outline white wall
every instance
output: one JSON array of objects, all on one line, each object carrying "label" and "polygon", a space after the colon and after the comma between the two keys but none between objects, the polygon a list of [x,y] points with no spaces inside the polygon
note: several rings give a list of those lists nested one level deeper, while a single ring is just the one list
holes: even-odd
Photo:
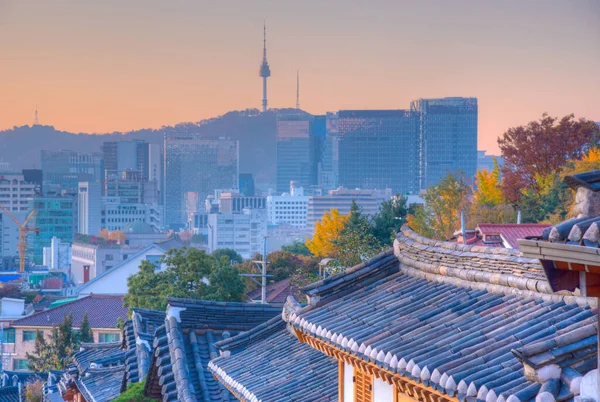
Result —
[{"label": "white wall", "polygon": [[[93,281],[88,282],[79,288],[79,295],[82,296],[92,293],[97,294],[126,294],[128,290],[127,285],[127,278],[132,275],[138,272],[140,264],[149,256],[157,255],[161,257],[164,253],[154,247],[137,256],[126,261],[120,266],[107,271],[106,274]],[[165,264],[161,264],[161,270],[166,268]]]},{"label": "white wall", "polygon": [[389,384],[377,378],[374,378],[373,386],[374,390],[373,397],[375,402],[393,402],[393,387]]},{"label": "white wall", "polygon": [[353,379],[354,373],[354,367],[344,362],[344,394],[343,401],[354,402],[354,383]]}]

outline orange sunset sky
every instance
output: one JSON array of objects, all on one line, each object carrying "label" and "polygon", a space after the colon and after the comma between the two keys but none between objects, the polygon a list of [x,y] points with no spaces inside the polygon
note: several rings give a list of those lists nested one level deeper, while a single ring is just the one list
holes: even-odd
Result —
[{"label": "orange sunset sky", "polygon": [[266,19],[268,35],[268,58],[272,73],[269,83],[269,103],[271,107],[294,107],[297,69],[301,70],[301,108],[315,114],[342,109],[408,108],[410,100],[421,97],[472,96],[479,98],[479,148],[497,152],[496,138],[508,128],[539,118],[544,111],[560,116],[570,113],[600,122],[600,2],[596,0],[559,1],[551,0],[355,1],[351,0],[209,1],[108,0],[100,1],[0,1],[0,129],[32,123],[36,103],[41,123],[72,132],[111,132],[197,121],[233,110],[260,107],[261,85],[258,70],[262,55],[262,24]]}]

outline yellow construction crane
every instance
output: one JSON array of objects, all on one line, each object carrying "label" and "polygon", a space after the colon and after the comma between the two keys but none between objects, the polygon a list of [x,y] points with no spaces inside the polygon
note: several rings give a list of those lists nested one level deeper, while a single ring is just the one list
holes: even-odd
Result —
[{"label": "yellow construction crane", "polygon": [[20,261],[20,272],[23,273],[25,266],[25,260],[27,245],[27,237],[28,233],[39,233],[39,228],[35,227],[31,228],[27,226],[33,217],[34,219],[38,211],[32,210],[27,217],[23,223],[20,223],[18,219],[5,207],[2,205],[0,205],[0,210],[2,211],[15,222],[19,230],[19,241],[18,246]]}]

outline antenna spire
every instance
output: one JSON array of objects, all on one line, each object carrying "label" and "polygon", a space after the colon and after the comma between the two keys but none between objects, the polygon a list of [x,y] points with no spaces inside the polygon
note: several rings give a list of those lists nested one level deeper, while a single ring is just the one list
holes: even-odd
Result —
[{"label": "antenna spire", "polygon": [[267,55],[266,46],[266,23],[265,21],[263,28],[263,61],[266,61],[267,59],[266,53]]},{"label": "antenna spire", "polygon": [[34,122],[33,124],[34,126],[39,125],[38,111],[37,104],[36,105],[35,107]]},{"label": "antenna spire", "polygon": [[259,71],[259,76],[263,78],[263,91],[262,108],[263,112],[267,111],[268,107],[267,94],[267,79],[271,74],[269,65],[267,61],[266,44],[266,22],[263,27],[263,59]]},{"label": "antenna spire", "polygon": [[297,70],[297,80],[296,103],[296,109],[300,109],[299,98],[299,70]]}]

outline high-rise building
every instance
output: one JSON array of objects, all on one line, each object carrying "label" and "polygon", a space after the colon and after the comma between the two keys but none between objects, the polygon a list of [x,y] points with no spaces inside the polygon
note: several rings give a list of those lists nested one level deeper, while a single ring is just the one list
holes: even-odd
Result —
[{"label": "high-rise building", "polygon": [[198,202],[203,202],[215,189],[224,188],[237,188],[239,171],[239,148],[238,141],[223,137],[215,138],[207,138],[195,133],[166,133],[164,141],[165,164],[164,187],[165,223],[167,227],[179,228],[186,224],[188,220],[186,216],[186,194],[191,192],[196,193]]},{"label": "high-rise building", "polygon": [[124,202],[122,198],[117,197],[103,196],[101,206],[101,227],[110,231],[121,230],[125,227],[135,222],[141,222],[149,225],[153,231],[158,232],[162,229],[162,207],[157,204],[136,203]]},{"label": "high-rise building", "polygon": [[242,210],[246,208],[251,209],[266,209],[266,197],[248,197],[236,192],[223,192],[218,197],[219,212],[224,213],[237,213],[242,212]]},{"label": "high-rise building", "polygon": [[61,189],[77,189],[78,183],[82,181],[90,181],[88,182],[101,181],[103,178],[104,171],[102,155],[96,153],[81,153],[69,150],[50,151],[41,150],[41,164],[44,181],[51,185],[55,185]]},{"label": "high-rise building", "polygon": [[[78,189],[78,203],[77,207],[78,211],[77,215],[78,217],[78,233],[86,235],[98,235],[102,228],[101,219],[102,202],[101,195],[101,183],[93,182],[80,182]],[[64,237],[60,236],[62,240],[66,240]]]},{"label": "high-rise building", "polygon": [[437,99],[421,99],[411,102],[411,111],[420,113],[419,134],[421,147],[420,174],[420,188],[424,189],[439,182],[446,174],[460,172],[470,181],[476,173],[477,163],[478,104],[476,98],[449,97]]},{"label": "high-rise building", "polygon": [[239,178],[239,186],[238,188],[241,194],[245,196],[251,197],[255,196],[255,183],[254,179],[253,174],[249,173],[240,173]]},{"label": "high-rise building", "polygon": [[76,227],[76,203],[75,198],[68,196],[47,196],[38,195],[29,200],[29,208],[37,211],[35,222],[36,227],[40,229],[38,234],[30,234],[28,244],[33,250],[33,261],[37,264],[42,264],[43,260],[43,247],[51,247],[52,238],[57,237],[66,242],[72,242]]},{"label": "high-rise building", "polygon": [[418,113],[405,110],[346,110],[338,112],[339,148],[339,184],[347,188],[376,189],[391,188],[393,192],[400,193],[415,192],[419,190],[419,146]]},{"label": "high-rise building", "polygon": [[339,146],[338,113],[327,113],[326,118],[326,129],[325,138],[318,167],[318,184],[325,192],[336,189],[339,185]]},{"label": "high-rise building", "polygon": [[250,259],[254,254],[258,253],[262,254],[264,241],[266,234],[267,227],[265,210],[255,210],[245,209],[240,213],[217,213],[208,215],[208,252],[211,253],[216,250],[225,248],[232,249],[245,259]]},{"label": "high-rise building", "polygon": [[312,116],[303,112],[295,112],[277,115],[276,150],[276,191],[282,193],[288,191],[289,187],[291,181],[296,181],[301,187],[308,187],[314,184],[313,177],[313,171],[314,155],[312,147],[310,131],[312,122]]},{"label": "high-rise building", "polygon": [[[19,237],[19,226],[4,212],[0,211],[0,270],[11,270],[18,269],[18,263],[19,253],[18,249]],[[10,213],[20,222],[24,222],[28,215],[28,211],[23,211],[19,212],[15,211]]]},{"label": "high-rise building", "polygon": [[108,172],[115,172],[118,174],[123,171],[130,170],[141,172],[143,179],[148,180],[150,176],[150,144],[143,140],[133,140],[129,141],[104,142],[102,147],[104,162],[104,169]]},{"label": "high-rise building", "polygon": [[107,170],[107,176],[104,184],[103,195],[110,197],[119,197],[123,203],[142,204],[160,204],[160,199],[157,181],[144,180],[142,171],[125,170],[120,172],[110,172]]}]

